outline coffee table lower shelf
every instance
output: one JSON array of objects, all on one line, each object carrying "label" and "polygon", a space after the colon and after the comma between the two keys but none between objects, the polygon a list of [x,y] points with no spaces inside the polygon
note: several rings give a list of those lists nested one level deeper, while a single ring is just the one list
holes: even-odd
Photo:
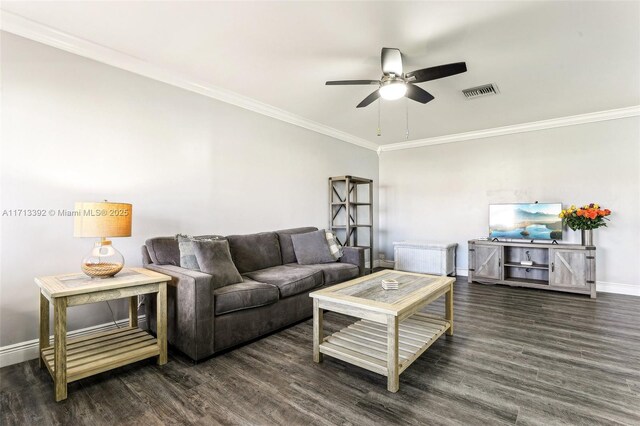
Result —
[{"label": "coffee table lower shelf", "polygon": [[[158,356],[160,352],[157,339],[145,331],[136,327],[124,327],[119,329],[82,336],[68,340],[66,361],[67,383],[151,357]],[[41,356],[52,377],[55,377],[54,347],[48,347],[41,350]]]},{"label": "coffee table lower shelf", "polygon": [[[388,377],[388,339],[386,325],[367,320],[359,320],[353,324],[325,338],[319,347],[319,352]],[[423,353],[443,334],[450,328],[450,323],[444,319],[421,313],[417,313],[399,323],[398,356],[398,373],[401,373]]]}]

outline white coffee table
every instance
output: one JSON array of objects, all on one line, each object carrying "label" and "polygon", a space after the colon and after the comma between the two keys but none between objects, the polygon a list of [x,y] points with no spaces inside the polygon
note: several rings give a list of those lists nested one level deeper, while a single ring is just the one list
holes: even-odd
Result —
[{"label": "white coffee table", "polygon": [[[399,391],[399,375],[445,332],[449,335],[453,335],[453,290],[454,278],[396,271],[383,271],[311,293],[314,306],[314,341],[313,354],[315,362],[321,362],[323,353],[387,377],[387,389],[392,392]],[[362,319],[325,338],[323,332],[323,310],[333,311]],[[424,314],[417,311],[446,294],[445,317]],[[399,290],[384,290],[381,286],[381,279],[396,279],[399,283]]]}]

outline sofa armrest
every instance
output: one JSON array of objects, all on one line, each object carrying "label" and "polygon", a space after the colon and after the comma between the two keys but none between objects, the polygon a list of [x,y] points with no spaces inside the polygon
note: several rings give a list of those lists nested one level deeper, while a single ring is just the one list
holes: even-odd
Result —
[{"label": "sofa armrest", "polygon": [[152,264],[153,263],[146,245],[142,245],[144,246],[141,246],[142,264],[142,265],[146,267],[148,264]]},{"label": "sofa armrest", "polygon": [[[194,360],[198,360],[214,354],[214,299],[212,278],[210,274],[170,265],[145,264],[145,268],[165,274],[171,277],[171,281],[167,287],[167,329],[169,342]],[[146,312],[150,329],[156,331],[156,297],[148,297]]]},{"label": "sofa armrest", "polygon": [[343,246],[343,256],[339,260],[339,262],[352,264],[358,266],[359,270],[359,276],[363,276],[365,273],[365,249],[361,247],[355,247]]}]

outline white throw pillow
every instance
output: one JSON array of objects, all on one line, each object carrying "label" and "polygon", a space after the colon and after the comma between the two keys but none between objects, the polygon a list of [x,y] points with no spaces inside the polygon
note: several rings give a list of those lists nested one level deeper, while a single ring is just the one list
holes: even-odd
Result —
[{"label": "white throw pillow", "polygon": [[343,256],[343,252],[342,247],[338,242],[333,231],[326,230],[326,236],[329,247],[331,254],[335,260],[339,260]]}]

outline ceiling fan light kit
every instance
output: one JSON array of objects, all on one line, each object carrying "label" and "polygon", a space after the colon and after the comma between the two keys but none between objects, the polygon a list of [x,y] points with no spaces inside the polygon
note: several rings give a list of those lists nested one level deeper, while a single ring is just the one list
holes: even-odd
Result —
[{"label": "ceiling fan light kit", "polygon": [[407,87],[404,81],[399,79],[393,79],[382,83],[379,92],[381,97],[386,100],[395,100],[404,97],[407,91]]}]

